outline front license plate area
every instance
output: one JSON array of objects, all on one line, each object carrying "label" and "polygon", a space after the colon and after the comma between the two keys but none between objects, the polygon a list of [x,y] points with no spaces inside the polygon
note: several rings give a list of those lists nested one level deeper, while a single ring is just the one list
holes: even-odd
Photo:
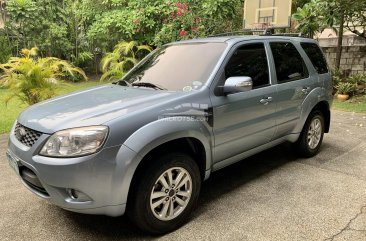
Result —
[{"label": "front license plate area", "polygon": [[16,157],[14,157],[11,153],[7,152],[6,155],[10,166],[15,172],[18,176],[20,176],[19,169],[19,162]]}]

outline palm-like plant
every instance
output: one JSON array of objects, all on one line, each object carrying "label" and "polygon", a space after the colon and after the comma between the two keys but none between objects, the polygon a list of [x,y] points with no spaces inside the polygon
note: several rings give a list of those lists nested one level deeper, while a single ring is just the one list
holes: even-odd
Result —
[{"label": "palm-like plant", "polygon": [[129,70],[133,67],[148,53],[152,51],[152,48],[146,45],[138,45],[137,41],[133,41],[127,42],[123,41],[116,45],[113,52],[108,53],[102,58],[101,63],[101,69],[103,74],[100,80],[103,81],[107,80],[108,81],[113,81],[121,79]]},{"label": "palm-like plant", "polygon": [[34,47],[35,48],[21,50],[22,57],[13,57],[5,64],[0,64],[0,84],[10,90],[11,94],[8,99],[9,100],[14,97],[18,97],[23,101],[31,105],[52,97],[56,95],[56,92],[54,87],[63,82],[64,77],[67,75],[74,77],[76,75],[80,75],[83,79],[87,80],[87,77],[82,70],[71,65],[66,61],[51,57],[41,58],[38,57],[38,49]]},{"label": "palm-like plant", "polygon": [[311,1],[313,2],[308,3],[303,6],[303,8],[298,8],[296,13],[295,13],[291,16],[299,23],[296,27],[299,31],[305,34],[308,34],[311,39],[317,31],[319,31],[320,27],[319,20],[317,14],[314,10],[315,1]]},{"label": "palm-like plant", "polygon": [[337,89],[339,94],[346,95],[347,95],[353,92],[355,88],[354,84],[346,82],[341,82],[336,86],[336,90]]}]

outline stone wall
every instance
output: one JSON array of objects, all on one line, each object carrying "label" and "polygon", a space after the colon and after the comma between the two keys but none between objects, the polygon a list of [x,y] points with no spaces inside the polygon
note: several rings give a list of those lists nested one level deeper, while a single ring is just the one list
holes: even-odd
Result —
[{"label": "stone wall", "polygon": [[[354,36],[345,36],[343,39],[342,55],[340,68],[350,74],[355,74],[359,73],[366,74],[366,39],[360,37]],[[322,48],[324,53],[331,68],[334,69],[336,58],[337,46],[336,48],[337,42],[337,38],[328,38],[324,39],[319,39],[319,43]]]},{"label": "stone wall", "polygon": [[[366,74],[366,45],[364,46],[343,46],[342,49],[342,54],[341,58],[340,67],[342,70],[346,71],[351,74],[355,74],[359,73]],[[335,64],[336,60],[336,56],[337,48],[335,47],[322,47],[324,53],[331,68],[334,69]]]}]

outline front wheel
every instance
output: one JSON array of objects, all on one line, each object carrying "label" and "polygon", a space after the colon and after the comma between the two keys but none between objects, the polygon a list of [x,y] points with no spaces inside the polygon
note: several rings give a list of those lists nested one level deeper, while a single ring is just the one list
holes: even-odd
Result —
[{"label": "front wheel", "polygon": [[304,126],[298,141],[295,143],[298,151],[301,156],[308,157],[312,157],[316,155],[319,151],[323,139],[324,133],[324,119],[323,114],[319,111],[314,111],[310,113],[310,114]]},{"label": "front wheel", "polygon": [[130,218],[137,226],[143,230],[151,233],[160,234],[166,233],[174,230],[181,226],[187,220],[195,205],[198,199],[201,183],[201,179],[199,169],[195,161],[190,156],[180,153],[171,153],[155,159],[150,157],[149,164],[146,169],[142,170],[138,173],[138,180],[133,183],[131,197],[128,201],[127,211]]}]

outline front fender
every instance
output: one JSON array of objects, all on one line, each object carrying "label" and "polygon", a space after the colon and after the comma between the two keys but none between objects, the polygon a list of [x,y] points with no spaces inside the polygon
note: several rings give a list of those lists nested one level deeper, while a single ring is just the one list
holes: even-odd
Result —
[{"label": "front fender", "polygon": [[127,198],[131,182],[134,174],[138,166],[146,154],[155,148],[165,143],[176,139],[189,137],[197,139],[203,144],[206,155],[206,171],[211,169],[212,159],[212,154],[211,150],[212,142],[212,131],[206,122],[196,121],[188,117],[174,117],[170,118],[157,120],[142,127],[132,134],[122,145],[117,155],[117,162],[122,173],[121,178],[122,178],[121,183],[122,202],[123,204],[127,202]]},{"label": "front fender", "polygon": [[149,152],[158,146],[169,141],[181,138],[189,137],[198,139],[202,143],[205,148],[206,152],[206,160],[208,161],[206,164],[206,169],[210,169],[211,151],[210,152],[212,144],[210,140],[213,140],[211,128],[203,122],[199,121],[195,121],[193,118],[187,117],[172,117],[170,118],[162,119],[148,124],[144,126],[131,135],[125,142],[124,144],[143,157]]}]

